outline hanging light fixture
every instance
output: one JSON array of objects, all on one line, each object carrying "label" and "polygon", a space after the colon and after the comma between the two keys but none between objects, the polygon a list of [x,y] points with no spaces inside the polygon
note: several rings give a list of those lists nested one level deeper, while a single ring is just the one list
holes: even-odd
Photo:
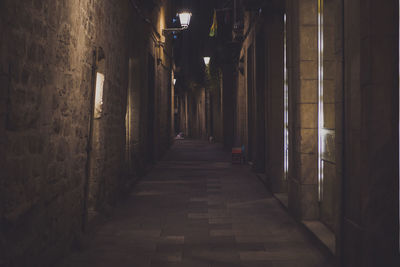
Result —
[{"label": "hanging light fixture", "polygon": [[178,13],[178,15],[180,20],[181,28],[171,28],[163,29],[163,35],[165,35],[167,33],[174,33],[182,31],[188,29],[191,19],[192,13],[191,13],[187,11],[185,11]]},{"label": "hanging light fixture", "polygon": [[179,16],[182,29],[183,28],[187,28],[189,26],[192,14],[189,12],[181,12],[180,14],[179,12]]}]

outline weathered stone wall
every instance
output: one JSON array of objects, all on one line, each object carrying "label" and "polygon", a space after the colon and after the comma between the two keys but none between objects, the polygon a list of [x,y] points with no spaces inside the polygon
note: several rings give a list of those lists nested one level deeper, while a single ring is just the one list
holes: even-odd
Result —
[{"label": "weathered stone wall", "polygon": [[210,95],[211,102],[212,116],[213,133],[212,133],[215,138],[216,143],[217,142],[221,142],[222,143],[224,139],[223,138],[223,108],[222,104],[223,98],[223,92],[222,77],[219,79],[221,80],[220,85],[219,87],[212,88]]},{"label": "weathered stone wall", "polygon": [[284,165],[283,167],[284,147],[283,139],[284,137],[284,79],[284,23],[283,8],[272,10],[266,15],[266,20],[264,24],[266,37],[267,66],[265,71],[267,75],[267,81],[265,101],[266,109],[266,153],[266,177],[271,190],[276,193],[281,192],[287,192],[287,187],[285,179],[283,175]]},{"label": "weathered stone wall", "polygon": [[[289,85],[289,169],[288,192],[289,212],[300,221],[313,221],[320,226],[324,225],[333,232],[336,239],[336,254],[341,266],[399,266],[399,195],[398,174],[399,76],[399,3],[395,1],[355,1],[325,0],[323,15],[323,66],[323,97],[319,92],[319,48],[318,1],[314,0],[286,1]],[[267,69],[266,108],[266,148],[267,154],[266,171],[272,182],[271,187],[274,192],[283,192],[286,184],[282,182],[282,129],[283,75],[279,75],[282,43],[282,25],[272,23],[278,14],[272,11],[267,18],[265,35],[268,41],[268,61],[272,69]],[[243,75],[239,73],[236,97],[235,145],[241,145],[256,139],[249,125],[249,113],[255,108],[249,98],[248,81],[252,74],[247,72],[248,49],[258,38],[251,35],[257,30],[252,28],[243,44],[238,67],[244,70]],[[321,155],[323,166],[322,198],[318,198],[319,130],[326,135]],[[247,11],[245,18],[245,33],[251,20]],[[319,104],[323,104],[323,115],[318,112]],[[256,48],[256,58],[261,57]]]},{"label": "weathered stone wall", "polygon": [[324,1],[324,28],[323,32],[324,46],[324,83],[323,104],[324,114],[323,127],[327,133],[324,145],[324,152],[322,157],[324,161],[324,172],[323,195],[322,202],[320,206],[320,213],[321,221],[327,225],[334,233],[338,238],[340,230],[341,195],[342,160],[343,142],[342,138],[343,124],[343,28],[343,9],[341,0]]},{"label": "weathered stone wall", "polygon": [[237,74],[234,69],[234,65],[227,63],[222,67],[223,89],[222,87],[223,93],[222,105],[223,107],[223,119],[222,117],[223,125],[223,142],[226,149],[231,149],[233,145],[234,129],[234,114],[233,116],[234,108],[234,91],[235,93],[234,87],[236,86],[235,82],[235,78],[234,78]]},{"label": "weathered stone wall", "polygon": [[343,205],[342,238],[341,242],[343,266],[361,266],[365,267],[380,266],[399,266],[399,262],[395,262],[395,257],[399,255],[398,239],[399,221],[398,213],[399,209],[398,171],[399,163],[398,139],[399,69],[398,55],[399,11],[398,1],[344,1],[344,100],[344,146]]},{"label": "weathered stone wall", "polygon": [[[288,57],[290,110],[289,121],[291,128],[289,140],[290,144],[289,179],[289,209],[299,220],[314,221],[321,221],[334,233],[336,238],[340,237],[341,189],[342,171],[341,167],[342,155],[342,105],[343,77],[342,68],[343,42],[342,23],[343,19],[340,1],[323,1],[324,7],[322,12],[323,20],[319,26],[318,13],[318,1],[287,1]],[[323,46],[319,44],[319,29],[323,30]],[[319,145],[319,133],[324,140]],[[320,81],[322,86],[322,93],[319,92]],[[319,180],[319,171],[322,171],[321,180]],[[321,159],[319,155],[319,149],[321,149]],[[320,52],[323,58],[319,58]],[[320,113],[319,107],[323,108]]]},{"label": "weathered stone wall", "polygon": [[291,99],[293,111],[290,122],[294,128],[290,140],[293,144],[291,152],[293,156],[292,160],[289,164],[289,168],[292,170],[289,182],[289,207],[295,215],[304,220],[315,220],[319,218],[318,195],[318,36],[317,1],[300,1],[302,2],[293,1],[292,5],[288,12],[288,16],[292,24],[290,25],[292,36],[290,47],[294,47],[294,51],[291,58],[293,66],[293,69],[291,73],[293,81],[290,88],[292,92]]},{"label": "weathered stone wall", "polygon": [[247,111],[246,113],[247,105],[247,94],[245,88],[246,77],[245,74],[245,68],[244,64],[245,60],[245,54],[241,52],[240,59],[241,63],[239,63],[239,70],[237,74],[237,88],[235,91],[235,99],[236,103],[235,108],[236,115],[235,120],[236,118],[235,125],[235,137],[234,146],[239,147],[243,145],[247,146]]},{"label": "weathered stone wall", "polygon": [[[254,143],[255,145],[254,136],[254,123],[249,122],[250,118],[254,119],[255,104],[251,106],[248,104],[254,102],[252,91],[254,91],[254,72],[255,68],[254,64],[255,28],[251,23],[252,17],[250,12],[245,12],[244,19],[244,33],[248,33],[245,40],[243,42],[240,54],[241,63],[239,64],[242,71],[243,75],[239,75],[239,79],[237,93],[237,111],[238,115],[237,120],[237,124],[240,129],[236,134],[239,135],[239,146],[245,146],[245,156],[246,160],[253,160],[254,156]],[[253,85],[252,88],[249,96],[249,82]],[[252,115],[248,115],[250,111]],[[249,53],[253,53],[250,56]]]},{"label": "weathered stone wall", "polygon": [[[105,54],[105,75],[103,116],[94,122],[94,126],[90,180],[93,205],[96,212],[115,202],[123,189],[132,177],[125,175],[126,164],[126,137],[125,120],[127,104],[126,98],[129,78],[129,60],[134,42],[139,42],[137,34],[132,28],[146,29],[147,34],[140,35],[145,41],[135,47],[146,51],[148,46],[155,47],[155,43],[149,43],[151,27],[141,19],[128,1],[117,2],[106,0],[39,1],[5,0],[0,3],[1,34],[0,67],[0,149],[1,153],[0,200],[0,266],[49,266],[76,241],[80,239],[84,222],[84,213],[87,154],[93,83],[93,52],[96,47],[102,47]],[[158,76],[162,99],[166,99],[170,81],[169,62],[162,56],[166,70]],[[167,0],[160,5],[152,16],[160,21],[155,27],[164,28]],[[135,134],[133,150],[139,147],[136,157],[142,157],[146,150],[142,139],[146,133]],[[161,136],[168,135],[168,120],[164,120],[158,128]],[[159,154],[166,150],[169,138],[163,138],[160,142]],[[166,113],[168,103],[160,101],[162,112]],[[134,114],[143,107],[129,107]],[[130,118],[143,118],[143,112]],[[147,62],[140,58],[141,65]],[[143,80],[137,83],[146,84]]]}]

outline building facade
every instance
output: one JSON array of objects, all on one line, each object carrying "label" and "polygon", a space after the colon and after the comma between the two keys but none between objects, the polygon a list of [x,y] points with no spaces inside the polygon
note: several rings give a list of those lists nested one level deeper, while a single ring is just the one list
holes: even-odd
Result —
[{"label": "building facade", "polygon": [[235,77],[236,82],[232,85],[234,114],[234,135],[232,147],[244,147],[246,161],[294,217],[321,240],[328,250],[335,255],[340,266],[392,266],[399,258],[398,116],[398,8],[398,3],[391,1],[380,3],[353,1],[308,0],[300,1],[238,1],[232,4],[236,19],[233,23],[231,41],[241,46],[234,57],[235,71],[229,77]]},{"label": "building facade", "polygon": [[171,17],[171,3],[167,1],[124,1],[118,4],[107,1],[0,1],[1,50],[0,145],[1,162],[0,197],[0,266],[44,266],[50,266],[73,245],[79,244],[83,233],[90,231],[97,218],[110,212],[115,204],[147,170],[169,148],[173,125],[171,106],[173,97],[172,72],[172,54],[170,38],[161,34]]}]

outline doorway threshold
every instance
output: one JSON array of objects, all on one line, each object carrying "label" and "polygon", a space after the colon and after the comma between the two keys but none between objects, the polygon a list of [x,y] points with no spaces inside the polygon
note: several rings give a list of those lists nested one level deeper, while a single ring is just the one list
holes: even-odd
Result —
[{"label": "doorway threshold", "polygon": [[319,239],[326,248],[334,255],[336,254],[336,239],[334,233],[326,226],[321,222],[319,221],[302,221],[302,223],[307,229],[312,234],[318,239]]}]

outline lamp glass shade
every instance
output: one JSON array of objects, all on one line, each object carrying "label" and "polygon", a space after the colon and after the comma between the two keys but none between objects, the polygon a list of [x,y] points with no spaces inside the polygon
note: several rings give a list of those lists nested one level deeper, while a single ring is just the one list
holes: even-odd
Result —
[{"label": "lamp glass shade", "polygon": [[189,26],[192,14],[188,12],[183,12],[179,13],[180,22],[182,27],[187,27]]},{"label": "lamp glass shade", "polygon": [[205,65],[208,65],[210,61],[210,57],[204,57],[204,61]]}]

